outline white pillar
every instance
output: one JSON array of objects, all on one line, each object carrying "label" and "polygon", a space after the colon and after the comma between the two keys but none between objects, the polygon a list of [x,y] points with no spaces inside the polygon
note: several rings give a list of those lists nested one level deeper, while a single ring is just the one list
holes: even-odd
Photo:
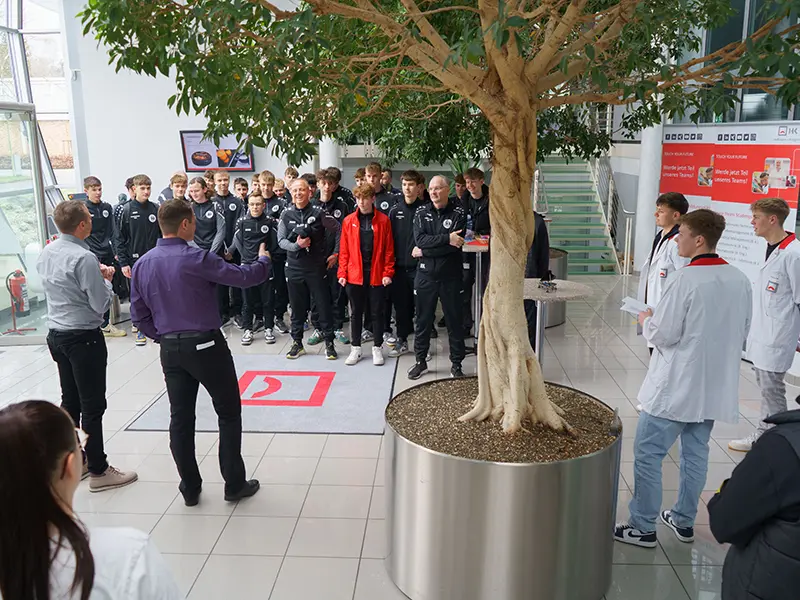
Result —
[{"label": "white pillar", "polygon": [[325,137],[320,140],[319,145],[319,166],[321,170],[332,166],[342,169],[340,148],[333,138]]},{"label": "white pillar", "polygon": [[655,202],[659,193],[662,146],[662,132],[663,128],[661,124],[642,130],[640,153],[640,165],[635,223],[634,262],[634,270],[640,271],[650,252],[654,235],[656,231],[655,216]]},{"label": "white pillar", "polygon": [[[83,8],[84,1],[80,0],[65,0],[62,4],[62,10],[60,15],[66,62],[65,74],[67,79],[69,93],[70,123],[76,187],[80,185],[84,177],[91,173],[86,129],[87,118],[84,106],[81,65],[80,65],[78,44],[83,36],[80,19],[71,17]],[[109,192],[117,187],[109,185]],[[116,197],[113,193],[108,195]]]}]

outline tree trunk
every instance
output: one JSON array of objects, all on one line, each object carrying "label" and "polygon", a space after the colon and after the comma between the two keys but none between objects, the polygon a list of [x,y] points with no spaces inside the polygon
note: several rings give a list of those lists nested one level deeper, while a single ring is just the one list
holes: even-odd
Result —
[{"label": "tree trunk", "polygon": [[514,133],[514,140],[493,131],[493,164],[490,188],[491,246],[491,265],[488,285],[484,296],[477,351],[479,390],[473,409],[459,419],[481,421],[490,417],[501,422],[505,432],[512,433],[521,429],[523,420],[529,419],[534,423],[542,423],[557,430],[570,429],[561,417],[562,411],[548,399],[539,363],[529,341],[523,301],[523,281],[527,254],[533,240],[534,222],[531,200],[531,190],[536,161],[536,114],[529,115],[519,115],[509,127]]}]

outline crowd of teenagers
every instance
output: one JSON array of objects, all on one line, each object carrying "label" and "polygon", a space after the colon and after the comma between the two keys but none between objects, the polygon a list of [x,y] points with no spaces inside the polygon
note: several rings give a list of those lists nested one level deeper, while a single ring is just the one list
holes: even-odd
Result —
[{"label": "crowd of teenagers", "polygon": [[[282,180],[269,171],[254,174],[250,182],[240,176],[231,183],[230,173],[219,169],[191,179],[184,173],[175,173],[156,201],[152,199],[152,181],[144,174],[126,180],[127,195],[122,193],[115,208],[102,200],[102,183],[94,176],[83,181],[93,225],[88,244],[103,265],[118,267],[114,277],[114,290],[121,299],[129,297],[129,283],[138,260],[154,247],[162,234],[157,218],[159,206],[168,199],[186,199],[191,205],[196,223],[194,244],[235,264],[255,263],[261,243],[266,244],[271,263],[271,276],[267,282],[245,289],[218,285],[218,310],[223,326],[230,322],[242,331],[241,344],[249,347],[261,333],[265,344],[275,344],[278,335],[290,334],[293,342],[286,356],[293,359],[304,354],[304,332],[311,331],[305,343],[313,346],[324,342],[327,358],[337,359],[336,343],[351,346],[346,363],[353,366],[362,356],[362,343],[372,342],[373,364],[384,363],[384,346],[392,357],[409,352],[409,336],[414,333],[413,351],[417,359],[408,376],[415,380],[427,371],[430,339],[438,336],[436,325],[447,328],[453,376],[461,376],[466,338],[474,326],[471,301],[475,280],[475,254],[461,252],[466,239],[490,235],[488,187],[482,170],[474,168],[456,176],[451,187],[446,178],[437,175],[428,182],[416,169],[402,172],[400,189],[393,187],[392,172],[374,161],[356,171],[353,191],[341,185],[341,171],[335,167],[301,175],[293,166],[286,169]],[[527,277],[546,274],[549,258],[546,234],[531,248]],[[127,335],[109,322],[107,314],[101,330],[108,338]],[[133,326],[136,345],[146,345],[148,336]],[[488,254],[483,262],[485,287],[490,262]],[[443,317],[435,324],[436,304],[441,303]],[[350,321],[349,336],[343,326]]]}]

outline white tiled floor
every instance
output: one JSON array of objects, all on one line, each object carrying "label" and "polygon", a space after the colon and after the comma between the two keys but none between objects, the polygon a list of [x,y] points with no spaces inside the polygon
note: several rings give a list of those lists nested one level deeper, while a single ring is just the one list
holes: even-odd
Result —
[{"label": "white tiled floor", "polygon": [[[109,341],[108,409],[104,421],[109,459],[119,468],[139,470],[140,482],[109,493],[89,494],[85,483],[76,496],[76,510],[89,525],[110,526],[128,525],[152,533],[189,599],[260,598],[275,600],[400,600],[405,597],[389,582],[382,565],[385,530],[384,456],[381,436],[244,434],[243,451],[249,474],[260,478],[263,489],[254,497],[235,505],[224,502],[214,434],[197,434],[197,451],[205,484],[200,506],[187,509],[177,491],[177,473],[170,457],[166,432],[124,432],[124,427],[164,389],[156,345],[136,349],[131,337]],[[635,294],[637,280],[601,276],[580,278],[596,291],[589,300],[569,303],[567,324],[548,330],[544,369],[546,379],[580,388],[619,408],[626,426],[618,516],[625,519],[632,481],[633,433],[637,418],[635,398],[646,371],[648,353],[630,318],[617,310],[622,297]],[[680,544],[667,529],[659,529],[659,548],[651,551],[615,544],[614,573],[607,600],[720,600],[721,568],[726,550],[713,541],[704,502],[700,505],[694,545]],[[43,347],[4,347],[0,364],[0,405],[27,398],[59,399],[59,388],[55,365]],[[727,449],[727,440],[750,433],[758,418],[759,394],[748,365],[742,363],[740,424],[715,426],[705,502],[743,456]],[[287,350],[288,336],[279,336],[279,343],[268,347],[261,341],[243,349],[234,330],[230,342],[235,353],[278,353]],[[675,500],[678,478],[675,448],[664,466],[664,505]],[[445,334],[436,343],[430,378],[450,375]],[[404,375],[413,359],[404,355],[398,369],[397,392],[411,384]],[[465,372],[475,372],[474,357],[465,361]],[[357,368],[374,368],[365,362]]]}]

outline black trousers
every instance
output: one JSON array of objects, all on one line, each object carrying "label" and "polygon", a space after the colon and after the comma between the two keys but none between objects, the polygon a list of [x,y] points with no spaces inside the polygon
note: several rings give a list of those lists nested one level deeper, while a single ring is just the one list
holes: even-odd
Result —
[{"label": "black trousers", "polygon": [[408,337],[413,331],[413,322],[415,311],[414,284],[416,273],[416,266],[408,267],[396,266],[395,273],[390,290],[392,301],[394,305],[396,318],[397,336],[400,341],[406,341]]},{"label": "black trousers", "polygon": [[181,479],[179,489],[184,495],[197,493],[201,487],[202,481],[195,453],[195,431],[197,395],[200,383],[209,392],[218,419],[219,433],[219,459],[220,469],[225,482],[225,494],[237,494],[245,485],[245,469],[241,452],[242,430],[241,403],[237,376],[231,354],[225,339],[221,332],[217,330],[192,337],[177,339],[162,338],[160,344],[160,354],[170,405],[170,448]]},{"label": "black trousers", "polygon": [[[338,282],[338,266],[326,271],[326,280],[331,292],[332,318],[334,331],[340,330],[344,327],[345,309],[347,305],[348,297],[344,289]],[[313,326],[321,331],[321,326],[319,322],[319,313],[315,304],[312,300],[311,313],[311,322]]]},{"label": "black trousers", "polygon": [[536,306],[536,302],[532,300],[524,300],[524,311],[525,309],[530,344],[533,350],[538,354],[539,350],[536,346],[537,309]]},{"label": "black trousers", "polygon": [[[375,328],[373,332],[375,339],[374,346],[380,346],[383,341],[383,332],[382,325],[384,321],[385,289],[381,286],[372,286],[346,284],[347,295],[350,299],[351,315],[351,346],[361,347],[362,320],[367,303],[371,312],[371,320]],[[368,273],[365,273],[365,279],[368,279]]]},{"label": "black trousers", "polygon": [[465,356],[465,348],[464,331],[462,325],[462,301],[461,297],[463,293],[462,280],[457,278],[442,280],[435,280],[418,272],[415,279],[416,317],[414,348],[417,362],[423,362],[428,354],[430,343],[430,332],[434,322],[437,300],[441,301],[449,339],[450,360],[453,365],[461,365]]},{"label": "black trousers", "polygon": [[69,414],[77,428],[82,428],[88,437],[85,449],[89,472],[100,476],[108,467],[107,458],[104,451],[102,419],[107,406],[106,397],[106,371],[108,354],[105,340],[99,328],[93,330],[49,331],[47,338],[48,348],[58,368],[62,397],[61,407]]},{"label": "black trousers", "polygon": [[[243,302],[243,294],[241,288],[218,285],[217,288],[219,312],[224,322],[227,318],[242,314]],[[241,264],[238,252],[230,262],[237,264]]]},{"label": "black trousers", "polygon": [[291,335],[294,341],[303,341],[304,324],[313,301],[315,303],[319,314],[319,327],[326,342],[332,342],[334,338],[332,319],[332,308],[330,291],[324,269],[312,272],[306,272],[293,269],[286,269],[290,303],[292,308],[291,323]]},{"label": "black trousers", "polygon": [[244,289],[245,301],[243,307],[244,330],[252,330],[254,316],[258,315],[264,320],[264,329],[270,329],[274,327],[274,305],[273,282],[271,278],[259,285]]},{"label": "black trousers", "polygon": [[[382,331],[391,333],[392,297],[388,290],[384,290],[384,293],[381,299],[383,306],[382,314],[384,315],[383,319]],[[373,323],[372,317],[374,313],[370,306],[371,300],[372,302],[371,296],[368,296],[366,302],[363,324],[363,328],[375,335],[375,327]]]},{"label": "black trousers", "polygon": [[289,303],[289,299],[286,275],[286,255],[274,253],[271,258],[272,266],[272,284],[274,300],[273,308],[275,319],[283,319],[287,311]]}]

